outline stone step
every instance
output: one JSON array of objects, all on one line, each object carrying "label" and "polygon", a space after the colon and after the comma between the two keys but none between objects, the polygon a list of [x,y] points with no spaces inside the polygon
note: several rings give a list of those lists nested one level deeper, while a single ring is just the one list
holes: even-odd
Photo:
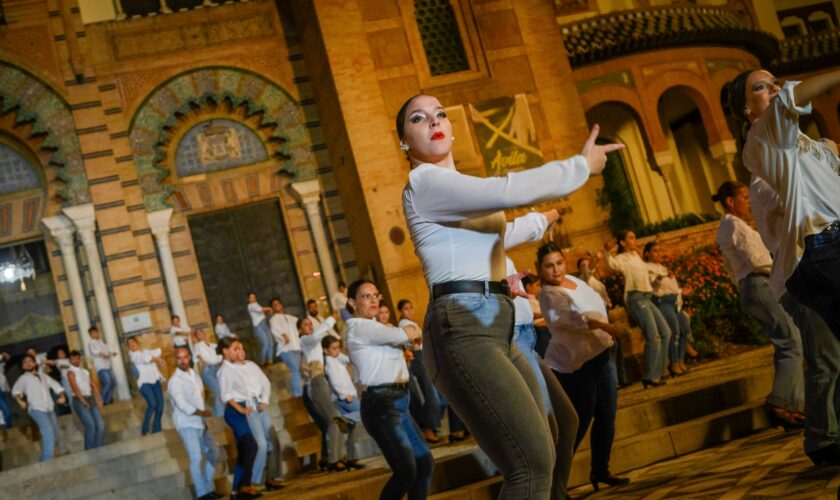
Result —
[{"label": "stone step", "polygon": [[116,488],[106,491],[98,493],[87,498],[100,500],[124,500],[129,499],[136,500],[177,500],[190,499],[194,498],[192,491],[185,483],[185,473],[179,472],[164,476],[160,476],[151,480],[121,488]]}]

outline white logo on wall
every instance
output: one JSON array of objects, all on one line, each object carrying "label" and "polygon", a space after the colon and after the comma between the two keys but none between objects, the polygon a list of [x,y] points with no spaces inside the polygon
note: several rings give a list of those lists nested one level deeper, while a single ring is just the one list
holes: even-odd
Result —
[{"label": "white logo on wall", "polygon": [[202,130],[196,137],[199,147],[199,157],[202,164],[207,165],[240,158],[241,154],[241,150],[239,138],[237,131],[233,127],[217,126],[206,126]]}]

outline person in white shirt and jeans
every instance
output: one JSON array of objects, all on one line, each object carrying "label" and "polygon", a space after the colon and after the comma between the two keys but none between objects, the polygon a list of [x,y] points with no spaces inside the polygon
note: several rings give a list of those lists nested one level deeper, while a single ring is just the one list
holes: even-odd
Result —
[{"label": "person in white shirt and jeans", "polygon": [[51,393],[58,395],[57,403],[64,404],[65,400],[64,389],[60,384],[50,377],[38,371],[38,366],[34,356],[27,354],[22,359],[21,366],[24,372],[17,380],[12,389],[12,393],[21,408],[28,411],[29,415],[37,423],[41,436],[41,451],[40,460],[45,461],[53,458],[58,436],[58,425],[55,410],[55,405]]},{"label": "person in white shirt and jeans", "polygon": [[173,346],[175,347],[186,346],[190,346],[191,342],[190,338],[191,330],[188,326],[182,326],[180,317],[177,315],[171,315],[171,326],[168,333],[172,336]]},{"label": "person in white shirt and jeans", "polygon": [[259,344],[260,349],[256,359],[260,366],[270,365],[273,361],[275,350],[274,343],[266,317],[266,314],[271,314],[271,309],[260,305],[254,292],[250,292],[247,296],[248,300],[247,310],[251,318],[255,336]]},{"label": "person in white shirt and jeans", "polygon": [[301,357],[302,357],[299,333],[297,327],[298,317],[284,313],[282,301],[278,298],[273,298],[270,303],[271,307],[271,314],[269,318],[269,326],[276,345],[276,354],[289,369],[291,373],[291,389],[292,397],[299,397],[303,395],[303,390],[300,371]]},{"label": "person in white shirt and jeans", "polygon": [[[175,349],[176,370],[169,381],[167,389],[172,404],[174,425],[184,444],[190,463],[190,472],[199,500],[210,500],[223,497],[213,491],[213,475],[220,456],[219,449],[203,418],[212,416],[210,410],[205,407],[203,385],[200,377],[192,367],[192,359],[189,349],[185,346],[180,346]],[[201,466],[204,457],[204,467]]]},{"label": "person in white shirt and jeans", "polygon": [[116,387],[116,383],[112,367],[111,358],[117,354],[112,351],[106,343],[101,340],[99,328],[93,325],[89,329],[89,335],[91,339],[89,343],[89,351],[91,356],[93,356],[94,367],[101,386],[101,395],[104,406],[113,403],[113,394]]},{"label": "person in white shirt and jeans", "polygon": [[334,393],[333,397],[340,413],[348,422],[347,456],[346,467],[353,469],[361,469],[365,466],[358,462],[357,447],[360,437],[361,424],[360,401],[356,388],[351,378],[348,368],[350,361],[349,357],[341,352],[341,339],[328,335],[322,339],[321,344],[324,353],[325,365],[325,374]]},{"label": "person in white shirt and jeans", "polygon": [[197,370],[199,370],[203,381],[210,389],[214,395],[213,417],[222,416],[224,412],[224,404],[222,400],[217,374],[223,360],[223,357],[217,353],[217,344],[207,342],[205,332],[200,328],[196,328],[193,333],[195,340],[193,346],[198,364]]},{"label": "person in white shirt and jeans", "polygon": [[133,337],[126,340],[130,359],[137,370],[138,376],[136,382],[140,392],[147,404],[141,429],[142,436],[151,432],[156,433],[161,431],[161,420],[164,408],[164,402],[161,382],[165,379],[158,367],[163,364],[161,357],[161,349],[141,350],[138,339]]},{"label": "person in white shirt and jeans", "polygon": [[102,445],[105,431],[105,424],[100,412],[103,405],[99,384],[91,376],[89,371],[81,366],[81,354],[75,350],[70,352],[69,359],[71,365],[67,373],[68,383],[74,395],[71,405],[74,411],[82,423],[84,430],[84,445],[86,450],[96,448]]}]

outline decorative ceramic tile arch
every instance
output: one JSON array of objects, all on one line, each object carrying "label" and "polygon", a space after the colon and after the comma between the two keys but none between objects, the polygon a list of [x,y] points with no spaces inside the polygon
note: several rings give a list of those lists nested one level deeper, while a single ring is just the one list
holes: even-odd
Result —
[{"label": "decorative ceramic tile arch", "polygon": [[172,189],[162,181],[170,175],[169,169],[160,163],[164,156],[161,146],[170,139],[178,117],[189,112],[191,106],[201,107],[210,100],[217,105],[228,99],[234,106],[245,106],[248,116],[259,115],[261,127],[271,127],[271,138],[282,142],[281,147],[274,155],[283,171],[292,176],[292,183],[316,178],[316,164],[300,107],[282,87],[258,74],[242,69],[226,67],[205,67],[179,74],[157,87],[140,106],[133,117],[130,129],[130,138],[136,170],[144,196],[145,209],[150,212],[170,207],[167,200]]},{"label": "decorative ceramic tile arch", "polygon": [[64,201],[64,206],[72,206],[91,202],[80,148],[71,111],[65,100],[45,83],[25,70],[0,60],[0,98],[2,105],[0,111],[4,114],[16,111],[15,124],[31,123],[31,136],[44,135],[45,139],[40,144],[41,149],[53,151],[49,159],[50,163],[59,166],[58,176],[65,184],[56,192]]}]

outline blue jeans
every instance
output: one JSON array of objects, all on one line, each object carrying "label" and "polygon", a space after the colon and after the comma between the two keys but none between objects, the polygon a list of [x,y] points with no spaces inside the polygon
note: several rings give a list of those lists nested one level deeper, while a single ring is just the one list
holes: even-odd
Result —
[{"label": "blue jeans", "polygon": [[363,425],[380,448],[393,473],[385,485],[380,495],[381,500],[401,500],[406,493],[409,500],[419,500],[427,497],[431,483],[434,460],[418,426],[409,413],[410,396],[407,389],[369,387],[361,396],[361,412]]},{"label": "blue jeans", "polygon": [[[267,461],[268,454],[272,452],[272,446],[269,433],[272,424],[271,423],[268,409],[260,412],[254,405],[254,411],[247,416],[247,421],[257,446],[257,452],[253,463],[252,480],[252,484],[261,484]],[[248,406],[252,406],[250,402]]]},{"label": "blue jeans", "polygon": [[424,360],[430,377],[464,422],[480,446],[505,477],[499,498],[545,499],[549,497],[555,460],[555,454],[545,408],[537,378],[527,359],[512,340],[514,331],[514,307],[510,297],[489,293],[458,293],[438,297],[428,308],[424,329]]},{"label": "blue jeans", "polygon": [[805,241],[805,250],[796,268],[786,282],[787,291],[804,305],[821,315],[825,323],[840,341],[840,231],[823,231],[822,233],[806,236]]},{"label": "blue jeans", "polygon": [[[190,463],[190,473],[196,489],[196,494],[199,498],[213,491],[213,477],[216,464],[219,458],[219,449],[210,432],[206,429],[188,427],[177,430],[184,444]],[[202,469],[202,456],[207,458]]]},{"label": "blue jeans", "polygon": [[158,381],[153,384],[143,384],[140,388],[140,392],[145,400],[147,405],[141,429],[142,434],[145,435],[149,433],[149,428],[150,422],[152,423],[151,430],[153,434],[161,431],[161,419],[164,407],[164,403],[161,382]]},{"label": "blue jeans", "polygon": [[361,406],[360,400],[357,396],[351,402],[341,399],[335,401],[341,415],[342,416],[354,422],[361,422],[361,412],[360,414]]},{"label": "blue jeans", "polygon": [[214,394],[214,403],[212,413],[214,417],[222,416],[224,412],[224,404],[221,399],[221,393],[217,375],[218,369],[220,365],[207,365],[203,368],[202,375],[202,379],[204,383]]},{"label": "blue jeans", "polygon": [[799,331],[791,318],[774,296],[769,285],[769,280],[765,275],[750,274],[739,283],[742,304],[745,310],[761,324],[774,346],[774,362],[775,372],[772,390],[766,403],[792,411],[802,411],[804,404],[804,378],[802,341]]},{"label": "blue jeans", "polygon": [[617,396],[615,367],[610,360],[609,351],[605,350],[597,356],[583,364],[580,369],[570,374],[554,373],[574,406],[578,416],[579,424],[575,444],[575,451],[585,436],[591,422],[592,430],[590,435],[591,449],[591,475],[601,477],[609,475],[609,466],[610,454],[615,434],[615,420],[617,408]]},{"label": "blue jeans", "polygon": [[302,355],[301,351],[297,350],[293,351],[288,351],[280,352],[278,355],[282,362],[287,365],[291,372],[291,387],[292,397],[301,397],[303,393],[303,388],[300,370],[301,359]]},{"label": "blue jeans", "polygon": [[105,425],[100,413],[94,397],[90,396],[85,398],[88,404],[88,408],[85,408],[81,400],[75,397],[71,404],[74,411],[81,421],[84,429],[84,446],[86,450],[96,448],[102,445],[105,431]]},{"label": "blue jeans", "polygon": [[273,360],[275,351],[274,340],[269,327],[268,323],[264,318],[258,325],[254,326],[254,334],[260,346],[258,358],[258,363],[265,363]]},{"label": "blue jeans", "polygon": [[[250,486],[253,473],[253,466],[257,451],[257,445],[246,416],[240,413],[232,407],[228,405],[225,409],[224,417],[225,421],[232,430],[236,441],[237,451],[237,460],[234,469],[233,486],[233,490],[236,491],[242,486]],[[245,406],[246,402],[237,402],[241,406]]]},{"label": "blue jeans", "polygon": [[804,446],[806,453],[810,454],[830,445],[840,445],[840,378],[840,343],[820,314],[801,303],[791,293],[786,293],[781,300],[781,304],[790,315],[801,333],[805,371],[804,395],[805,403],[805,415]]},{"label": "blue jeans", "polygon": [[104,406],[113,403],[113,395],[116,385],[116,383],[112,369],[97,370],[97,375],[100,381],[101,387],[101,395]]},{"label": "blue jeans", "polygon": [[659,381],[662,376],[665,360],[668,354],[668,348],[671,336],[671,330],[665,318],[651,300],[651,294],[646,292],[632,291],[627,294],[626,300],[628,311],[639,325],[645,338],[644,357],[645,372],[643,379],[651,381]]},{"label": "blue jeans", "polygon": [[410,369],[420,387],[423,397],[423,403],[421,412],[422,416],[419,422],[423,429],[436,430],[440,428],[442,416],[438,393],[425,368],[423,349],[414,351],[414,360],[410,365]]},{"label": "blue jeans", "polygon": [[539,365],[538,357],[535,348],[537,339],[536,332],[532,323],[515,326],[513,340],[517,345],[527,360],[533,371],[541,390],[543,403],[545,406],[547,414],[551,416],[552,410],[546,382],[542,375]]},{"label": "blue jeans", "polygon": [[683,330],[683,323],[680,318],[681,314],[676,308],[677,297],[676,293],[659,297],[652,297],[652,301],[657,307],[667,322],[671,332],[671,336],[669,344],[669,359],[671,365],[679,364],[684,362],[685,349],[688,330]]},{"label": "blue jeans", "polygon": [[2,412],[5,423],[5,428],[10,429],[12,426],[12,420],[13,414],[8,395],[4,391],[0,390],[0,414]]},{"label": "blue jeans", "polygon": [[41,436],[41,444],[42,448],[40,457],[40,461],[44,461],[52,459],[54,455],[54,451],[58,436],[58,425],[56,415],[54,411],[47,412],[29,409],[29,416],[35,421],[39,429]]}]

